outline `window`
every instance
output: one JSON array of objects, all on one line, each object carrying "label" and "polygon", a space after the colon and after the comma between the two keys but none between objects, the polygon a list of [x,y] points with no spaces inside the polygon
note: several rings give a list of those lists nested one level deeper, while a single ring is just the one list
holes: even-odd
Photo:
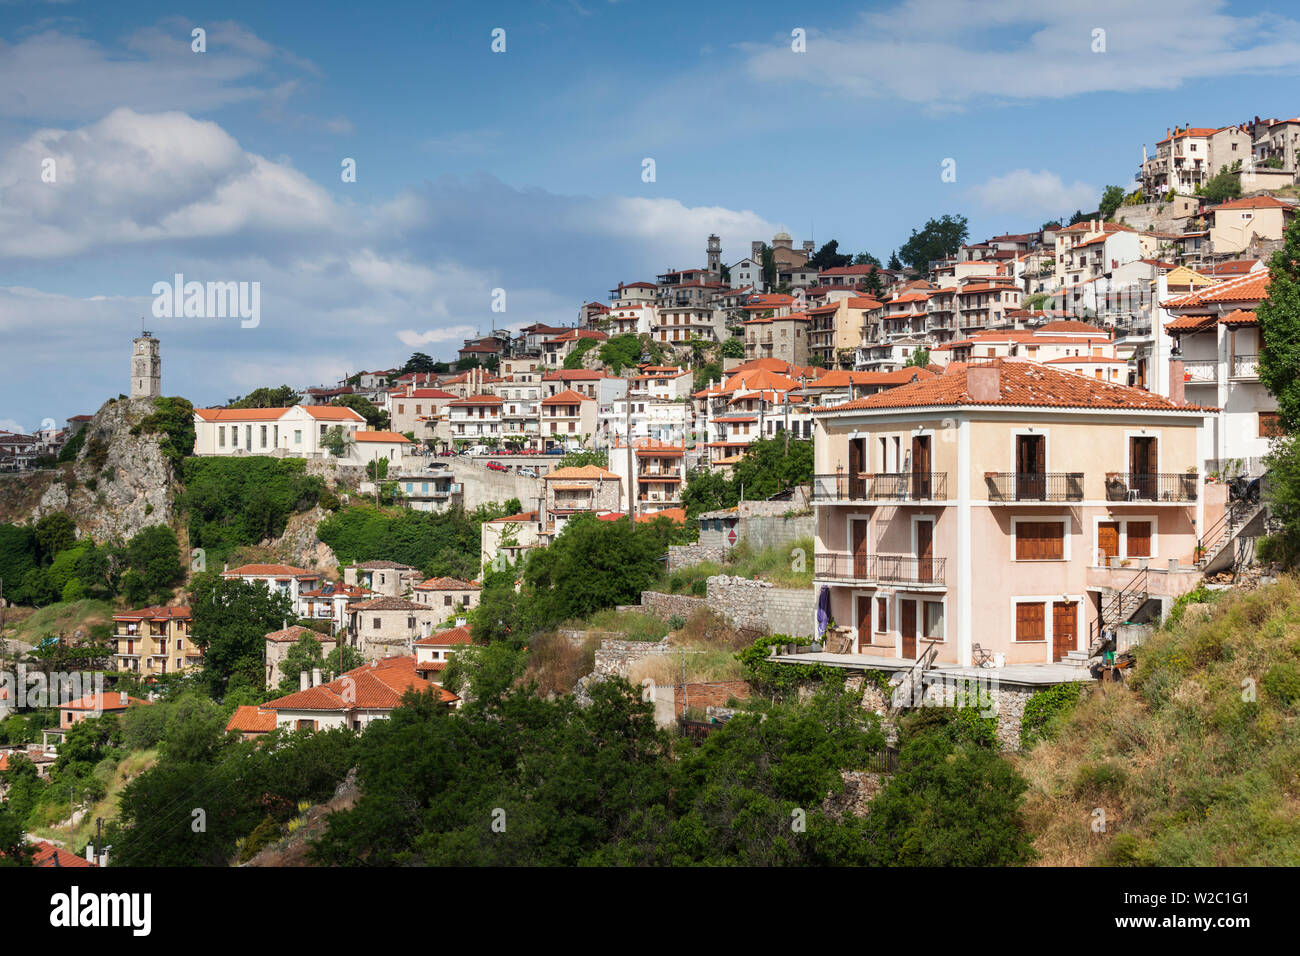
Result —
[{"label": "window", "polygon": [[1278,413],[1262,411],[1258,413],[1258,437],[1281,437],[1283,433]]},{"label": "window", "polygon": [[942,641],[944,637],[943,603],[936,601],[925,601],[924,606],[924,621],[925,635],[928,639]]},{"label": "window", "polygon": [[1045,605],[1041,603],[1019,603],[1015,605],[1016,611],[1016,624],[1015,641],[1020,642],[1045,641]]},{"label": "window", "polygon": [[450,595],[446,595],[444,598],[444,606],[451,606],[452,602],[452,599]]},{"label": "window", "polygon": [[1064,556],[1064,543],[1065,529],[1063,521],[1018,521],[1015,525],[1015,558],[1019,561],[1046,560],[1062,560]]},{"label": "window", "polygon": [[407,623],[408,629],[414,629],[416,626],[416,620],[414,616],[408,616]]},{"label": "window", "polygon": [[268,430],[266,425],[261,425],[260,430],[261,448],[267,448]]},{"label": "window", "polygon": [[218,447],[225,447],[226,442],[225,439],[225,430],[224,426],[220,426],[217,431],[218,437]]},{"label": "window", "polygon": [[382,625],[381,618],[377,617],[372,619],[372,630],[377,630],[381,629]]}]

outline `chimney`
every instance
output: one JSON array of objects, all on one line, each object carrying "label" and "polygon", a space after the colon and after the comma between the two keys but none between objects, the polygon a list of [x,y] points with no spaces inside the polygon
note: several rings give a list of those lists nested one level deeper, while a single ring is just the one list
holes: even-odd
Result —
[{"label": "chimney", "polygon": [[127,692],[123,691],[120,695],[120,702],[122,706],[127,706],[129,699]]},{"label": "chimney", "polygon": [[96,862],[95,849],[93,844],[87,844],[85,851],[85,858],[88,862],[92,863]]},{"label": "chimney", "polygon": [[112,845],[107,846],[102,849],[99,854],[99,866],[105,868],[108,866],[109,854],[108,852]]},{"label": "chimney", "polygon": [[967,390],[972,401],[979,402],[994,402],[1000,399],[1000,369],[998,364],[989,363],[969,366],[967,370]]},{"label": "chimney", "polygon": [[1184,364],[1181,359],[1170,359],[1169,366],[1169,398],[1176,405],[1186,405],[1185,394],[1185,377]]},{"label": "chimney", "polygon": [[322,681],[322,671],[319,667],[312,670],[312,686],[315,687],[320,685]]},{"label": "chimney", "polygon": [[310,688],[310,675],[306,670],[300,671],[300,690],[304,691]]}]

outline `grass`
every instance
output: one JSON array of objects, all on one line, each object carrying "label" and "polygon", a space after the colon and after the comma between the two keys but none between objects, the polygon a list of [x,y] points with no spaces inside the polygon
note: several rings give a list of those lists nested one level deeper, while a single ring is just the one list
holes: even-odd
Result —
[{"label": "grass", "polygon": [[61,602],[44,607],[25,617],[13,628],[6,631],[5,638],[33,644],[49,634],[65,634],[70,636],[79,626],[87,630],[95,624],[111,624],[113,608],[110,602],[90,599],[84,599],[73,602]]},{"label": "grass", "polygon": [[653,642],[662,640],[670,631],[669,623],[651,615],[635,611],[622,611],[610,608],[596,612],[584,621],[571,621],[561,624],[560,628],[597,631],[621,632],[627,640]]},{"label": "grass", "polygon": [[118,816],[120,795],[127,783],[156,764],[158,757],[156,749],[133,752],[116,763],[106,760],[95,767],[95,775],[104,782],[106,791],[105,798],[89,807],[75,827],[69,827],[64,816],[61,821],[28,827],[30,832],[40,838],[57,841],[71,852],[76,852],[94,839],[97,830],[96,819],[102,817],[106,824]]},{"label": "grass", "polygon": [[648,677],[660,684],[674,684],[682,681],[684,668],[686,682],[702,682],[738,680],[743,678],[743,669],[735,653],[747,643],[718,613],[706,606],[695,610],[682,626],[671,637],[672,650],[668,655],[646,658],[632,663],[628,670],[628,680],[636,685]]},{"label": "grass", "polygon": [[[1055,734],[1017,759],[1030,786],[1024,811],[1043,865],[1279,866],[1300,864],[1300,617],[1300,580],[1287,576],[1277,583],[1251,592],[1222,592],[1215,598],[1209,616],[1190,615],[1162,629],[1138,649],[1138,664],[1128,683],[1091,686]],[[1095,810],[1105,813],[1105,831],[1094,831]]]},{"label": "grass", "polygon": [[724,563],[706,562],[677,571],[666,578],[663,587],[671,593],[704,595],[704,583],[708,577],[723,574],[748,578],[759,578],[782,588],[812,588],[814,544],[812,538],[803,538],[786,547],[755,549],[747,542],[742,542],[730,551]]}]

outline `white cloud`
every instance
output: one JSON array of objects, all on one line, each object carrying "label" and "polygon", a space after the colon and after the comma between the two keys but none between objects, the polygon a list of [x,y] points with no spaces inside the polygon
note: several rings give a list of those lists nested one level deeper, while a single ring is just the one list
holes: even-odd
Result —
[{"label": "white cloud", "polygon": [[[977,4],[962,0],[907,0],[888,9],[863,13],[845,29],[818,29],[809,24],[806,54],[792,54],[788,33],[769,44],[740,44],[751,77],[774,83],[800,81],[842,95],[897,99],[943,109],[996,99],[1016,101],[1060,98],[1095,92],[1175,89],[1191,80],[1243,75],[1293,75],[1300,66],[1300,23],[1276,15],[1232,16],[1222,0],[1149,0],[1139,5],[1126,0],[1100,0],[1085,5],[1044,3],[1039,0],[1003,0],[996,4]],[[1094,52],[1094,30],[1105,30],[1105,52]]]},{"label": "white cloud", "polygon": [[995,177],[971,188],[970,192],[975,201],[991,212],[1022,214],[1033,216],[1041,214],[1057,215],[1077,209],[1087,211],[1095,209],[1100,197],[1100,190],[1095,186],[1078,181],[1066,185],[1058,175],[1047,170],[1032,171],[1027,169],[1018,169],[1001,176]]},{"label": "white cloud", "polygon": [[[66,256],[103,245],[169,241],[231,235],[245,231],[315,232],[340,219],[328,194],[296,169],[246,152],[219,125],[176,112],[143,114],[121,107],[95,123],[75,130],[42,129],[0,158],[0,255],[27,258]],[[45,182],[42,176],[47,159],[53,161],[54,182]]]},{"label": "white cloud", "polygon": [[402,343],[412,348],[448,342],[460,342],[475,335],[476,331],[472,325],[458,325],[439,329],[429,330],[418,332],[408,329],[399,331],[396,336]]}]

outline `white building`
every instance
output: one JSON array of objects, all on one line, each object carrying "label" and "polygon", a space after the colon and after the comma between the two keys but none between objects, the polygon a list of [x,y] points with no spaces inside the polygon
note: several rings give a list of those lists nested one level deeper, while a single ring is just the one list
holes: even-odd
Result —
[{"label": "white building", "polygon": [[346,441],[353,442],[358,431],[366,427],[365,419],[353,409],[332,405],[296,405],[290,408],[198,408],[194,410],[195,432],[194,454],[199,456],[276,455],[283,457],[319,458],[330,455],[326,441],[331,429],[339,428]]}]

